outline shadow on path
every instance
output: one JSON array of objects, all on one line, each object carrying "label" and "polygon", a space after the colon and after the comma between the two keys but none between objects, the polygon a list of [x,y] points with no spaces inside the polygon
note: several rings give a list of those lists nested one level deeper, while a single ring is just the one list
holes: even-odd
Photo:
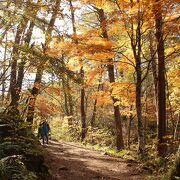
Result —
[{"label": "shadow on path", "polygon": [[91,150],[85,148],[80,146],[73,143],[61,142],[53,141],[51,140],[49,145],[45,147],[47,151],[47,157],[45,157],[46,164],[49,168],[51,175],[52,173],[52,178],[48,178],[45,180],[98,180],[102,179],[107,180],[146,180],[144,173],[141,173],[138,167],[129,167],[128,163],[119,158],[110,157],[101,153]]}]

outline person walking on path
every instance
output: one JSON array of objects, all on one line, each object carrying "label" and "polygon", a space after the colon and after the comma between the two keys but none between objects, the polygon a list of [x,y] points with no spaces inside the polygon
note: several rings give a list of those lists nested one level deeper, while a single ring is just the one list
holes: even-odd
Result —
[{"label": "person walking on path", "polygon": [[47,121],[42,121],[44,122],[40,123],[40,125],[38,129],[38,133],[42,139],[43,143],[44,146],[45,143],[45,139],[47,144],[48,144],[48,136],[50,129],[50,127]]}]

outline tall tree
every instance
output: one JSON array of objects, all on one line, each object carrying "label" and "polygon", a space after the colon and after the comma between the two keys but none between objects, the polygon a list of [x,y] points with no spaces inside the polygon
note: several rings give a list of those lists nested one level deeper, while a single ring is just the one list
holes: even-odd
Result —
[{"label": "tall tree", "polygon": [[25,30],[27,26],[28,20],[27,16],[26,16],[28,12],[30,1],[27,1],[26,4],[26,6],[24,10],[24,15],[21,20],[18,26],[17,27],[16,35],[15,36],[14,45],[12,51],[12,56],[11,69],[10,84],[10,88],[11,100],[10,107],[16,108],[17,110],[18,103],[18,99],[17,93],[19,93],[19,89],[17,87],[17,62],[19,58],[19,52],[18,45],[20,45],[22,37],[22,35]]},{"label": "tall tree", "polygon": [[[44,60],[38,65],[35,79],[33,89],[32,87],[31,95],[29,101],[28,111],[27,116],[27,121],[32,123],[33,122],[35,106],[36,98],[39,92],[40,86],[42,79],[43,73],[45,66],[46,61]],[[61,0],[56,0],[54,5],[53,6],[51,19],[50,19],[45,35],[45,44],[43,46],[43,53],[46,54],[51,41],[52,37],[51,38],[52,33],[55,23],[57,16],[58,18],[60,8],[60,4]]]},{"label": "tall tree", "polygon": [[[123,137],[122,130],[122,121],[119,108],[119,105],[115,105],[119,100],[116,98],[112,96],[112,98],[114,105],[114,115],[116,127],[116,146],[118,150],[123,149],[124,147]],[[102,37],[104,38],[108,41],[109,39],[107,30],[106,19],[105,14],[103,9],[100,9],[96,8],[99,18],[101,30],[102,30]],[[114,83],[115,81],[115,74],[113,60],[111,57],[109,60],[108,58],[108,62],[107,66],[109,79],[110,83]],[[111,52],[111,49],[110,50]]]},{"label": "tall tree", "polygon": [[164,43],[163,25],[162,8],[162,4],[160,0],[155,0],[154,5],[155,20],[156,34],[157,44],[158,66],[157,64],[158,73],[157,71],[158,77],[157,85],[158,89],[158,98],[157,96],[158,102],[158,123],[157,121],[158,127],[158,141],[157,148],[159,157],[160,156],[165,156],[166,152],[165,135],[166,137],[166,90],[165,71],[166,71],[165,66],[165,62]]},{"label": "tall tree", "polygon": [[[80,76],[82,81],[81,86],[80,95],[80,99],[81,105],[80,103],[81,119],[81,126],[82,130],[81,131],[81,140],[83,141],[85,138],[87,129],[86,124],[86,120],[85,103],[85,96],[84,79],[84,74],[83,61],[84,60],[80,59],[81,68],[80,69]],[[71,15],[72,26],[73,30],[73,34],[75,38],[75,44],[78,44],[76,28],[75,21],[75,16],[74,11],[75,13],[75,8],[73,7],[72,0],[69,0]]]},{"label": "tall tree", "polygon": [[[23,41],[22,43],[24,44],[26,48],[28,48],[30,44],[31,39],[33,32],[33,30],[35,25],[35,21],[39,8],[40,10],[39,6],[40,2],[41,4],[41,0],[38,0],[37,3],[32,3],[34,2],[29,3],[28,8],[28,13],[30,10],[31,14],[31,18],[29,22],[29,25],[24,36]],[[24,72],[25,66],[27,60],[26,56],[23,56],[22,54],[21,61],[19,64],[19,67],[17,77],[16,87],[17,91],[16,90],[16,95],[15,99],[17,103],[18,103],[18,102],[20,98],[20,94],[22,87],[23,80],[24,76]]]},{"label": "tall tree", "polygon": [[[143,10],[141,4],[142,3],[138,0],[136,1],[130,0],[130,2],[123,2],[120,4],[118,0],[116,3],[117,5],[121,15],[122,15],[122,20],[123,22],[128,36],[127,36],[130,40],[130,44],[132,49],[133,55],[133,57],[135,61],[135,63],[132,62],[134,61],[128,58],[127,59],[133,66],[135,70],[136,76],[135,82],[136,86],[136,112],[138,124],[138,153],[143,154],[145,146],[145,141],[144,128],[142,116],[142,104],[141,100],[142,94],[142,85],[143,79],[146,77],[142,77],[142,33],[143,35],[142,28],[144,19],[143,18]],[[124,6],[129,8],[127,9],[123,9]],[[129,16],[126,16],[127,13],[129,13]]]}]

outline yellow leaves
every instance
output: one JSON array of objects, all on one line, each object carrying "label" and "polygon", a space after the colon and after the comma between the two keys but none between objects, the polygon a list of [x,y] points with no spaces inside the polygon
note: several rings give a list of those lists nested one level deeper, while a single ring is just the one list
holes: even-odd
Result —
[{"label": "yellow leaves", "polygon": [[180,110],[180,59],[179,57],[175,57],[177,58],[173,59],[173,63],[171,60],[170,63],[171,63],[169,69],[167,73],[168,82],[168,86],[170,94],[170,97],[169,97],[174,111],[177,112]]},{"label": "yellow leaves", "polygon": [[166,49],[165,52],[167,56],[173,53],[175,50],[173,47],[170,47]]},{"label": "yellow leaves", "polygon": [[134,83],[124,82],[113,82],[115,83],[111,83],[112,95],[113,96],[119,100],[115,105],[129,106],[130,104],[134,104],[135,98],[135,85]]},{"label": "yellow leaves", "polygon": [[114,103],[114,106],[119,106],[121,104],[120,101],[118,101]]},{"label": "yellow leaves", "polygon": [[111,42],[104,38],[98,37],[93,37],[95,38],[91,38],[87,41],[86,42],[87,45],[92,45],[97,46],[104,47],[104,49],[110,49],[112,46],[113,45],[112,42]]},{"label": "yellow leaves", "polygon": [[112,36],[122,34],[122,26],[120,26],[120,22],[114,24],[113,25],[112,23],[108,29],[108,33],[111,38]]},{"label": "yellow leaves", "polygon": [[97,91],[99,92],[94,92],[91,97],[94,99],[97,99],[97,106],[101,106],[100,107],[106,106],[112,104],[112,100],[109,93],[104,91]]},{"label": "yellow leaves", "polygon": [[40,2],[39,5],[41,7],[41,11],[46,12],[47,12],[49,8],[48,9],[48,5],[42,5]]},{"label": "yellow leaves", "polygon": [[86,82],[85,83],[89,85],[92,85],[96,82],[98,82],[99,75],[102,73],[102,69],[100,68],[94,68],[92,69],[88,71],[87,71],[85,79]]},{"label": "yellow leaves", "polygon": [[81,56],[76,56],[74,57],[70,57],[68,61],[67,66],[70,70],[75,71],[79,71],[82,66],[80,63],[80,62],[82,58]]},{"label": "yellow leaves", "polygon": [[118,62],[119,63],[115,63],[117,64],[117,68],[118,72],[125,72],[123,71],[127,70],[127,64],[126,63]]},{"label": "yellow leaves", "polygon": [[110,12],[114,10],[115,8],[114,3],[110,1],[106,0],[84,0],[85,3],[89,3],[94,4],[97,8],[105,10],[106,12]]},{"label": "yellow leaves", "polygon": [[169,59],[174,59],[175,57],[176,61],[179,61],[180,63],[180,58],[178,57],[177,56],[177,52],[179,52],[180,48],[180,43],[176,42],[173,44],[173,43],[170,45],[171,46],[165,49],[165,53],[166,57],[169,57]]},{"label": "yellow leaves", "polygon": [[[99,53],[91,54],[87,54],[84,56],[88,59],[98,61],[102,61],[100,60],[104,61],[102,60],[107,60],[114,57],[114,53],[112,52],[109,53],[105,52],[101,52]],[[109,62],[105,62],[106,64]]]},{"label": "yellow leaves", "polygon": [[100,8],[98,9],[103,9],[104,11],[109,12],[113,11],[115,8],[114,4],[110,1],[104,0],[96,0],[96,7]]}]

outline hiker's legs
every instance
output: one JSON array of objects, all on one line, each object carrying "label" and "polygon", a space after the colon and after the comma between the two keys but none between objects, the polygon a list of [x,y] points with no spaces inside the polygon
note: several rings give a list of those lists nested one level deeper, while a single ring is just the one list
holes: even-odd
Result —
[{"label": "hiker's legs", "polygon": [[47,145],[48,143],[48,133],[45,134],[46,140]]},{"label": "hiker's legs", "polygon": [[45,135],[40,136],[42,137],[42,142],[44,145],[45,141]]}]

